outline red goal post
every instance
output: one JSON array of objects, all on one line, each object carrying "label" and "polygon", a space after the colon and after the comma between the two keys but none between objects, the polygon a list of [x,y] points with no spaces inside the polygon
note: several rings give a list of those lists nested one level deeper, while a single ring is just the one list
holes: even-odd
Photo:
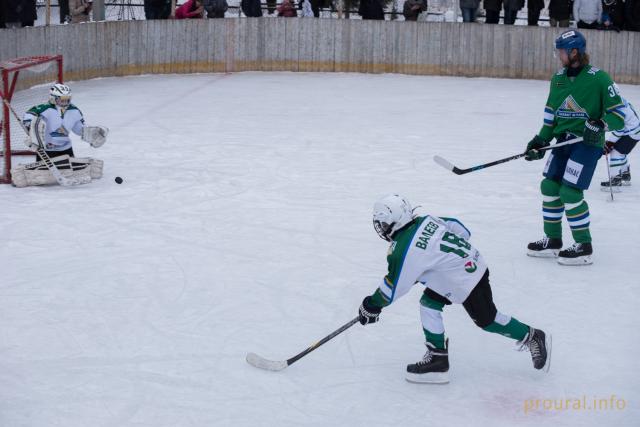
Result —
[{"label": "red goal post", "polygon": [[10,173],[12,160],[12,156],[27,155],[34,155],[33,151],[27,150],[23,142],[27,136],[6,103],[8,102],[21,119],[23,114],[33,106],[47,102],[49,87],[54,83],[63,83],[63,55],[43,55],[17,58],[9,60],[0,61],[0,72],[2,81],[0,91],[0,98],[2,98],[0,121],[0,183],[11,183],[11,177]]}]

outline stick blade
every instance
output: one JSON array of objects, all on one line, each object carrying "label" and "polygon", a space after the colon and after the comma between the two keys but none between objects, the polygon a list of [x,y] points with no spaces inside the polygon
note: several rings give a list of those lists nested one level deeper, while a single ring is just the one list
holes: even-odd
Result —
[{"label": "stick blade", "polygon": [[280,371],[286,368],[288,365],[286,361],[274,361],[266,359],[254,353],[248,353],[246,357],[246,361],[251,365],[257,368],[265,370],[274,371]]},{"label": "stick blade", "polygon": [[446,169],[450,171],[453,171],[455,167],[454,165],[442,157],[435,155],[433,158],[434,162]]}]

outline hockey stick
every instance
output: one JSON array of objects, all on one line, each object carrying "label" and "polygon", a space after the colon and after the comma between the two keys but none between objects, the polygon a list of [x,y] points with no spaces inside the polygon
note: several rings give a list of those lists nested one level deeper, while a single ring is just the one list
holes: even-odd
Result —
[{"label": "hockey stick", "polygon": [[[36,151],[43,161],[58,183],[62,186],[68,186],[77,185],[85,183],[65,177],[51,160],[41,144],[38,144]],[[31,138],[30,133],[16,112],[6,99],[2,100],[12,113],[19,124],[29,139]],[[33,125],[37,127],[37,124]]]},{"label": "hockey stick", "polygon": [[[447,160],[440,156],[434,156],[433,159],[436,163],[446,169],[451,171],[457,175],[461,175],[504,163],[526,156],[528,151],[498,160],[482,164],[465,169],[460,169]],[[564,142],[537,149],[536,151],[544,151],[554,149],[563,146],[580,142],[584,139],[580,137],[564,141]]]},{"label": "hockey stick", "polygon": [[612,186],[612,182],[611,173],[609,165],[609,153],[605,154],[607,169],[608,175],[609,187],[611,199],[611,202],[615,201],[614,200],[613,190]]},{"label": "hockey stick", "polygon": [[280,361],[274,361],[266,359],[254,353],[248,353],[246,357],[246,361],[253,366],[261,369],[273,371],[279,371],[284,369],[335,337],[351,327],[359,321],[358,316],[345,324],[330,334],[298,354],[286,360]]}]

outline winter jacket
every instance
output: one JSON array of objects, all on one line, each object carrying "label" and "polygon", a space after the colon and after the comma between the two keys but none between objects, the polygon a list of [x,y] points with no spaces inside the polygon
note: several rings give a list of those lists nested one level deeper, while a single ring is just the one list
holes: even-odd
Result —
[{"label": "winter jacket", "polygon": [[291,0],[283,0],[283,1],[276,9],[278,13],[277,16],[282,17],[297,17],[297,12],[294,5]]},{"label": "winter jacket", "polygon": [[633,31],[640,31],[640,0],[626,0],[625,7],[625,29]]},{"label": "winter jacket", "polygon": [[358,12],[361,15],[363,20],[368,20],[366,19],[375,20],[384,20],[384,13],[382,5],[380,0],[360,0],[360,4]]},{"label": "winter jacket", "polygon": [[15,23],[19,22],[23,25],[32,25],[37,18],[36,5],[36,0],[1,0],[4,4],[6,1],[5,12],[5,23]]},{"label": "winter jacket", "polygon": [[601,0],[575,0],[573,7],[573,16],[576,21],[581,21],[585,23],[592,23],[597,21],[600,22],[602,13],[602,5]]},{"label": "winter jacket", "polygon": [[426,1],[420,0],[406,0],[403,6],[403,15],[406,21],[417,21],[418,15],[422,12],[427,10],[427,5]]},{"label": "winter jacket", "polygon": [[201,3],[201,5],[196,7],[195,0],[188,0],[181,6],[175,9],[175,19],[188,19],[203,18],[203,14],[204,8]]},{"label": "winter jacket", "polygon": [[300,3],[301,14],[299,15],[302,17],[313,17],[315,16],[313,11],[312,6],[309,0],[302,0]]},{"label": "winter jacket", "polygon": [[243,13],[248,17],[262,17],[263,13],[261,7],[260,0],[241,0],[241,8]]},{"label": "winter jacket", "polygon": [[90,19],[91,4],[86,0],[69,0],[69,9],[71,17],[71,22],[74,23],[88,22]]},{"label": "winter jacket", "polygon": [[572,12],[572,0],[550,0],[549,5],[549,17],[558,21],[569,20]]}]

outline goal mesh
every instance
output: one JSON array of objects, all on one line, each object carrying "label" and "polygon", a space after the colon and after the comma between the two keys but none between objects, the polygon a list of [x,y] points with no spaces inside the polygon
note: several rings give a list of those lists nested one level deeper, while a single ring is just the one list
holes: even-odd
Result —
[{"label": "goal mesh", "polygon": [[[27,136],[21,124],[11,110],[12,108],[21,120],[25,112],[32,106],[48,102],[48,94],[50,86],[57,82],[63,83],[62,60],[62,55],[48,55],[18,58],[0,62],[0,71],[2,80],[0,90],[2,101],[0,119],[0,183],[11,183],[10,171],[12,163],[28,161],[33,160],[21,156],[34,154],[23,144]],[[10,104],[10,108],[6,103]]]}]

